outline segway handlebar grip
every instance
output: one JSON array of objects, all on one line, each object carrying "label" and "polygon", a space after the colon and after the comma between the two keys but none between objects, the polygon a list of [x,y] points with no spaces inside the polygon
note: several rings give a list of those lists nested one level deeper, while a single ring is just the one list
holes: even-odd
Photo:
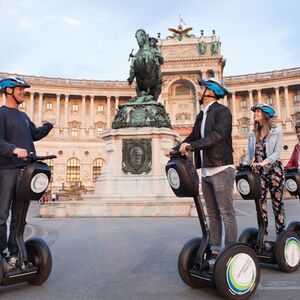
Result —
[{"label": "segway handlebar grip", "polygon": [[44,160],[57,158],[57,156],[55,155],[39,156],[38,157],[35,153],[31,152],[28,157],[31,161],[31,162],[42,161]]},{"label": "segway handlebar grip", "polygon": [[251,166],[249,165],[244,165],[241,163],[238,167],[237,165],[237,170],[252,170]]}]

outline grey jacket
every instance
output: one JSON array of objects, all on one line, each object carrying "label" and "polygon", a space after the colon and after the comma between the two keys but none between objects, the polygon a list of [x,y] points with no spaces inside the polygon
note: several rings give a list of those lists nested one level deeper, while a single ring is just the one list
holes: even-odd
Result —
[{"label": "grey jacket", "polygon": [[[280,159],[281,149],[282,151],[283,139],[283,134],[281,130],[277,128],[271,128],[268,135],[267,134],[266,143],[266,152],[267,156],[266,161],[268,161],[272,165],[275,161]],[[245,157],[243,161],[243,165],[248,165],[252,163],[255,156],[255,152],[256,138],[254,131],[253,131],[249,133],[248,139],[248,143],[247,152]]]}]

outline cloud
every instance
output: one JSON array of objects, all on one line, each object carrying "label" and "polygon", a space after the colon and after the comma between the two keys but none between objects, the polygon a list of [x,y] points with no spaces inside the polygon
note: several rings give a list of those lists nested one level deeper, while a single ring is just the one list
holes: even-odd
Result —
[{"label": "cloud", "polygon": [[47,21],[52,21],[56,19],[56,17],[52,15],[48,15],[50,16],[46,16],[45,19]]},{"label": "cloud", "polygon": [[20,16],[21,14],[21,12],[15,9],[11,8],[6,8],[2,9],[1,7],[0,15],[7,16]]},{"label": "cloud", "polygon": [[29,30],[34,30],[38,29],[38,26],[32,21],[28,19],[24,18],[23,18],[19,21],[19,25],[21,29],[22,30],[26,31]]},{"label": "cloud", "polygon": [[63,18],[63,22],[67,25],[74,27],[77,27],[81,25],[82,21],[80,20],[69,17],[64,16]]},{"label": "cloud", "polygon": [[18,3],[20,5],[26,7],[30,6],[34,6],[40,3],[40,0],[19,0]]}]

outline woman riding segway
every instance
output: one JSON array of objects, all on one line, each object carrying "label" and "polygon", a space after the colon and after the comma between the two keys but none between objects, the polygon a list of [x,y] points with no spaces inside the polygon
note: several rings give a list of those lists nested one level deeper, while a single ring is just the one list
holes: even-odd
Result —
[{"label": "woman riding segway", "polygon": [[[254,247],[258,256],[261,261],[273,264],[278,264],[281,270],[288,272],[292,272],[298,269],[300,262],[300,255],[294,255],[295,248],[295,240],[300,245],[297,233],[290,231],[285,231],[285,213],[283,201],[284,178],[282,164],[280,160],[280,155],[282,147],[283,137],[282,131],[272,125],[272,120],[275,115],[275,109],[268,104],[260,103],[251,108],[254,113],[254,130],[249,134],[247,152],[243,162],[244,167],[240,168],[236,176],[236,180],[238,189],[244,199],[255,199],[259,229],[251,228],[245,229],[241,235],[238,241],[250,244]],[[277,238],[275,242],[268,241],[267,191],[270,191],[274,215]],[[256,176],[258,179],[258,183],[253,185],[249,179]],[[256,175],[251,175],[252,171]],[[254,192],[255,196],[251,196]],[[256,189],[256,192],[252,191]]]}]

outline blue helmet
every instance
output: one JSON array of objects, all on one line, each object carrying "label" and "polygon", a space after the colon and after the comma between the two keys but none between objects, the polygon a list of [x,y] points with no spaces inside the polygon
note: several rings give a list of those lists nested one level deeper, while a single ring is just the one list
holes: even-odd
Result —
[{"label": "blue helmet", "polygon": [[198,80],[199,84],[204,86],[208,89],[213,90],[217,98],[223,98],[230,93],[230,92],[227,86],[221,81],[215,78],[212,77],[205,80],[201,80],[203,79]]},{"label": "blue helmet", "polygon": [[30,86],[24,79],[19,77],[13,76],[9,77],[7,77],[1,80],[0,81],[0,87],[4,92],[5,90],[5,89],[9,87],[9,88],[20,87],[29,88]]},{"label": "blue helmet", "polygon": [[266,113],[272,118],[274,117],[276,113],[275,109],[271,106],[267,104],[263,103],[259,103],[259,104],[254,105],[256,106],[251,107],[251,109],[253,112],[257,110],[258,109],[259,109],[264,112]]}]

